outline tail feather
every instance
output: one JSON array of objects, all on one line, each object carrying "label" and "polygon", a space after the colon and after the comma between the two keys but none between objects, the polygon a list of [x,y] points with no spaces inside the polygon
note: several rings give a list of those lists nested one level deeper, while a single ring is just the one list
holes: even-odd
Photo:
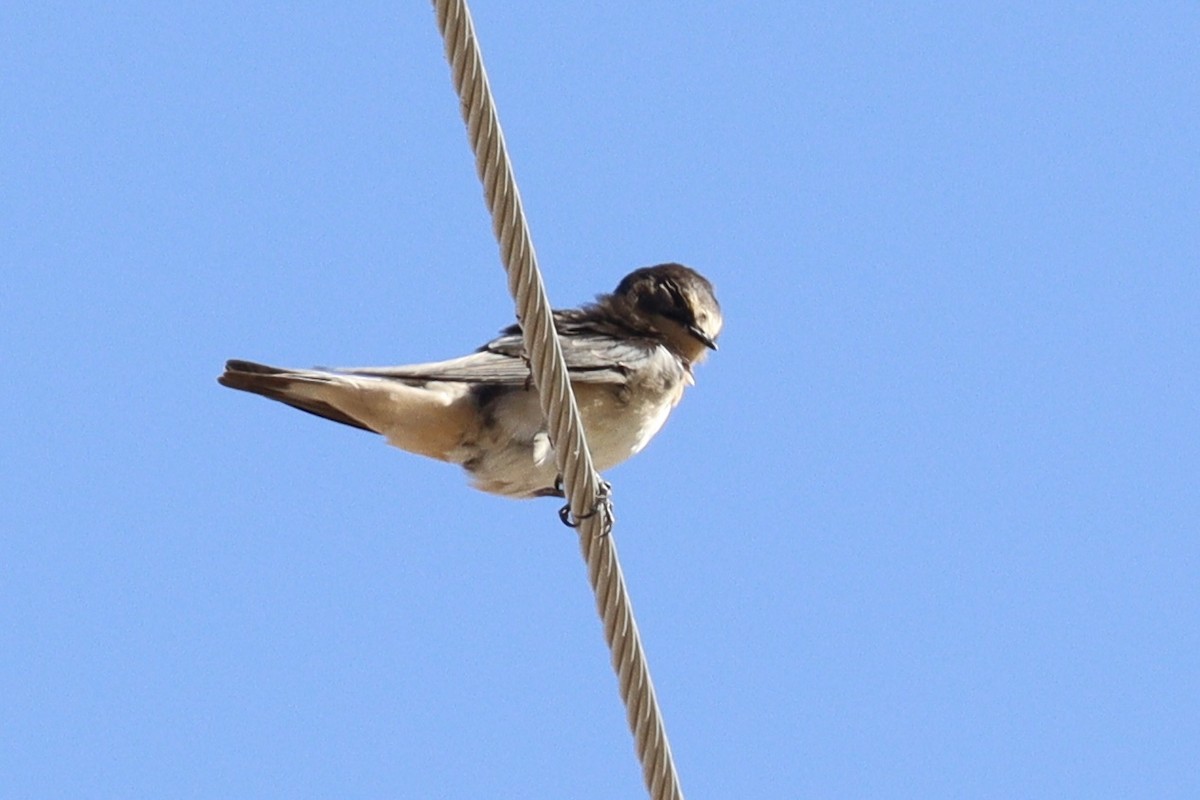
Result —
[{"label": "tail feather", "polygon": [[349,374],[329,371],[283,369],[241,360],[230,360],[218,381],[223,386],[264,396],[317,416],[385,436],[391,444],[405,450],[443,460],[458,460],[464,442],[476,436],[479,423],[478,410],[465,383],[413,382],[398,378]]},{"label": "tail feather", "polygon": [[310,384],[331,383],[334,376],[314,371],[289,370],[242,360],[228,360],[224,372],[217,380],[223,386],[260,395],[281,402],[305,412],[376,434],[381,432],[322,399],[296,391],[298,384]]}]

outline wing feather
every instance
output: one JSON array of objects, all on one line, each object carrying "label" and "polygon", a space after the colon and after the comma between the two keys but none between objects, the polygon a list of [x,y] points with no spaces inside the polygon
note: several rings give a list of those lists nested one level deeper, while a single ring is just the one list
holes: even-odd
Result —
[{"label": "wing feather", "polygon": [[[525,356],[520,333],[510,330],[470,355],[440,362],[390,367],[341,368],[336,371],[356,375],[414,381],[474,382],[513,386],[527,384],[532,376]],[[596,384],[624,384],[634,364],[648,356],[655,344],[642,339],[617,338],[607,335],[580,331],[559,339],[572,382]]]}]

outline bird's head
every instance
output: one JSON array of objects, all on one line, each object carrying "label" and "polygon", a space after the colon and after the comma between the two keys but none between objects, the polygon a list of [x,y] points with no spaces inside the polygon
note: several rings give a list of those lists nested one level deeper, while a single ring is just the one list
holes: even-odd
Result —
[{"label": "bird's head", "polygon": [[696,271],[677,263],[667,263],[636,270],[625,277],[614,292],[614,297],[620,298],[644,322],[662,335],[667,345],[690,364],[701,360],[709,350],[717,350],[716,340],[723,325],[723,317],[711,283]]}]

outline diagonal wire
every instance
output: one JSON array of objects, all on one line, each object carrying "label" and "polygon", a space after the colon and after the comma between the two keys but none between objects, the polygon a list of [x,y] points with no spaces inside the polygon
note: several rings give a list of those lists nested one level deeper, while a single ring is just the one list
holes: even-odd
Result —
[{"label": "diagonal wire", "polygon": [[575,401],[500,126],[466,0],[432,0],[477,168],[521,325],[533,377],[548,426],[571,515],[579,522],[580,544],[603,627],[647,789],[654,800],[682,800],[682,792],[613,539],[611,509],[607,487],[594,468]]}]

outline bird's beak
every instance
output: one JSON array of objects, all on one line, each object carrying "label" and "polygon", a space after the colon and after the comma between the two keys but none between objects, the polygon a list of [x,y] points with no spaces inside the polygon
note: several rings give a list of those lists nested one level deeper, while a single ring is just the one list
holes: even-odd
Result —
[{"label": "bird's beak", "polygon": [[693,324],[686,327],[689,333],[708,348],[714,351],[718,350],[718,346],[714,340],[700,329],[697,325]]}]

